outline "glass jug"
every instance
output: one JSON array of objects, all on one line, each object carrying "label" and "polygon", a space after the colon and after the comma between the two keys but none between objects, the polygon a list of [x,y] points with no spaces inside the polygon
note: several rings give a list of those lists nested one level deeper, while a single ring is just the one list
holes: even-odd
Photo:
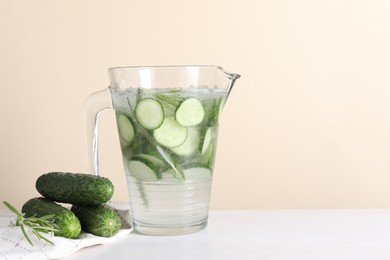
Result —
[{"label": "glass jug", "polygon": [[87,143],[90,171],[99,176],[98,135],[99,114],[103,109],[111,108],[115,110],[117,126],[127,183],[131,214],[135,230],[143,234],[156,235],[170,235],[190,233],[203,229],[207,224],[218,131],[218,120],[221,112],[236,80],[240,75],[228,72],[217,66],[142,66],[138,67],[115,67],[109,69],[111,85],[106,89],[92,94],[87,98],[84,106],[87,137]]}]

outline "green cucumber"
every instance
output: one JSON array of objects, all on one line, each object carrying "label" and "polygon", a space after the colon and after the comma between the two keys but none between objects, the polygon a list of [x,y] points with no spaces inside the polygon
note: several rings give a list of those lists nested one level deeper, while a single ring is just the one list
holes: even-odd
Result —
[{"label": "green cucumber", "polygon": [[45,197],[54,201],[72,204],[78,204],[95,205],[107,202],[112,196],[114,192],[114,187],[112,183],[109,179],[95,175],[78,173],[60,172],[52,172],[41,175],[36,181],[36,188],[39,193]]},{"label": "green cucumber", "polygon": [[154,137],[156,141],[160,144],[170,148],[174,147],[179,146],[184,143],[187,137],[187,128],[182,126],[178,124],[173,116],[170,116],[165,118],[161,126],[155,130],[154,131]]},{"label": "green cucumber", "polygon": [[120,218],[116,212],[108,206],[103,204],[104,205],[73,205],[71,210],[77,217],[80,221],[81,225],[83,231],[93,234],[97,236],[107,237],[111,237],[119,231],[121,226],[121,222]]},{"label": "green cucumber", "polygon": [[54,222],[57,226],[58,231],[54,232],[54,235],[73,239],[78,238],[81,232],[81,225],[79,219],[68,209],[48,199],[39,197],[28,200],[22,207],[22,214],[23,212],[27,218],[33,216],[40,217],[45,216],[51,214],[55,214]]},{"label": "green cucumber", "polygon": [[147,129],[152,130],[156,129],[161,126],[164,120],[164,110],[161,104],[157,100],[150,98],[147,98],[140,100],[137,104],[135,108],[135,115],[137,120],[140,125]]},{"label": "green cucumber", "polygon": [[183,126],[187,127],[191,126],[195,126],[202,122],[205,115],[205,111],[203,106],[201,102],[198,98],[188,98],[181,103],[178,107],[175,113],[175,118],[178,123]]},{"label": "green cucumber", "polygon": [[188,135],[185,141],[182,145],[172,148],[171,149],[172,151],[178,155],[183,156],[190,156],[194,154],[197,150],[199,146],[200,138],[199,131],[197,128],[189,127],[188,130]]},{"label": "green cucumber", "polygon": [[159,166],[146,159],[140,158],[136,159],[138,160],[132,160],[128,162],[128,167],[130,175],[142,182],[152,182],[160,180],[162,177],[161,173],[160,168]]},{"label": "green cucumber", "polygon": [[133,141],[135,134],[134,128],[132,123],[129,118],[125,115],[123,114],[119,114],[117,118],[117,122],[120,139],[121,138],[125,144],[129,144]]}]

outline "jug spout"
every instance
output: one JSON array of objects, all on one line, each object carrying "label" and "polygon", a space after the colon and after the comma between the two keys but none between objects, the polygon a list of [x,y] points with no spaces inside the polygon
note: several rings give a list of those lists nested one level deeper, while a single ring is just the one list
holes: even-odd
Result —
[{"label": "jug spout", "polygon": [[227,71],[221,67],[217,66],[219,67],[217,67],[221,73],[225,74],[225,75],[229,80],[234,81],[242,76],[236,73],[232,73],[228,71]]},{"label": "jug spout", "polygon": [[235,81],[241,77],[241,75],[236,73],[232,73],[227,71],[221,67],[217,66],[217,69],[223,74],[226,79],[227,81],[228,79],[227,86],[227,90],[226,97],[225,99],[227,100],[235,83]]}]

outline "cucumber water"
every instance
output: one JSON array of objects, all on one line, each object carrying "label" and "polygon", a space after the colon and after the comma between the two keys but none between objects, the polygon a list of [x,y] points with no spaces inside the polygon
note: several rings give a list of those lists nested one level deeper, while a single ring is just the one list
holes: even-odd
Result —
[{"label": "cucumber water", "polygon": [[151,223],[159,223],[163,226],[188,225],[192,223],[205,221],[207,218],[211,188],[212,173],[214,165],[218,128],[218,117],[226,96],[226,90],[213,88],[165,89],[143,89],[129,88],[125,90],[111,89],[113,103],[117,116],[117,123],[126,176],[133,214],[138,217],[134,220],[136,226]]}]

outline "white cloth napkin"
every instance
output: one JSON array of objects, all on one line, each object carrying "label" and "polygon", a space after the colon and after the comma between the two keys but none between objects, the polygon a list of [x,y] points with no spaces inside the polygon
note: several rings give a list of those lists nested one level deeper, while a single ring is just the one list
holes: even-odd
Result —
[{"label": "white cloth napkin", "polygon": [[81,236],[77,239],[71,239],[43,234],[55,244],[54,246],[49,244],[42,240],[38,240],[33,234],[28,234],[34,246],[31,246],[25,238],[19,226],[10,226],[11,222],[15,222],[15,216],[9,211],[0,211],[0,260],[11,260],[15,259],[28,260],[34,260],[55,259],[67,256],[85,247],[112,242],[124,236],[129,234],[132,230],[130,214],[126,203],[116,202],[110,202],[109,204],[114,208],[120,217],[122,222],[122,226],[119,232],[113,236],[108,238],[96,236],[88,233],[82,232]]}]

